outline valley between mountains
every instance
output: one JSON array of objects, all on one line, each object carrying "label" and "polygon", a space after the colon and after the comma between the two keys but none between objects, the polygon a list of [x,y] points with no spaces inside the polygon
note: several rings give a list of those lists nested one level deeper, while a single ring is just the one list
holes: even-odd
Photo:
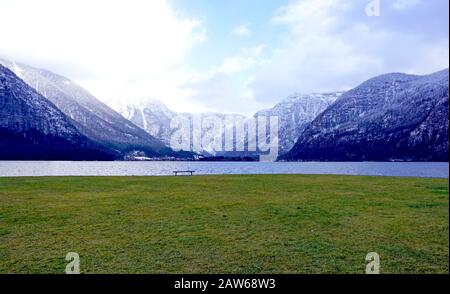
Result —
[{"label": "valley between mountains", "polygon": [[[176,131],[171,124],[173,118],[180,117],[190,121],[196,114],[203,119],[210,118],[224,122],[231,115],[222,113],[178,113],[171,110],[161,101],[150,100],[144,103],[111,102],[108,106],[71,80],[56,73],[0,58],[0,160],[196,160],[199,156],[232,158],[245,156],[253,158],[262,152],[217,151],[212,145],[203,144],[200,150],[173,150],[170,146],[171,138]],[[272,108],[258,111],[254,114],[254,118],[276,116],[278,120],[278,160],[289,161],[448,161],[448,69],[439,72],[422,76],[394,73],[377,76],[350,90],[325,93],[295,93],[282,100]],[[231,117],[245,121],[250,117],[232,113]],[[201,133],[211,135],[212,130],[202,126]],[[222,139],[222,129],[211,136]],[[224,125],[236,133],[235,127]],[[241,144],[248,146],[249,138]],[[270,139],[256,136],[256,140]],[[235,133],[233,144],[238,140]]]}]

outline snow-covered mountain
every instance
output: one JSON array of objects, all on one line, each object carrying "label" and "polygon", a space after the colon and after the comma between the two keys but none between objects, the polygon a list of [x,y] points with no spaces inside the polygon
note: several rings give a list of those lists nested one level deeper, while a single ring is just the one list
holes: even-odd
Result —
[{"label": "snow-covered mountain", "polygon": [[98,100],[92,95],[84,89],[72,81],[62,76],[43,69],[36,68],[23,64],[0,59],[0,63],[7,67],[34,89],[54,104],[65,114],[72,119],[75,125],[82,134],[104,146],[110,148],[117,150],[125,156],[129,154],[138,152],[144,156],[153,157],[175,154],[159,140],[145,132],[140,128],[132,123],[103,103]]},{"label": "snow-covered mountain", "polygon": [[[171,122],[176,119],[181,120],[190,121],[189,129],[188,133],[192,136],[194,127],[193,122],[194,116],[202,121],[209,119],[225,122],[225,118],[230,116],[222,113],[179,113],[172,111],[163,103],[157,100],[149,100],[141,103],[125,103],[122,101],[116,101],[109,103],[110,106],[129,120],[143,129],[151,135],[154,136],[170,146],[172,137],[177,130],[178,129],[171,126]],[[202,137],[207,131],[213,137],[222,139],[222,129],[218,130],[214,130],[205,125],[201,125]],[[195,151],[207,155],[217,155],[218,151],[211,144],[208,144]],[[241,115],[233,115],[233,117],[238,117],[242,119],[246,119],[246,117]]]},{"label": "snow-covered mountain", "polygon": [[329,93],[297,94],[290,95],[271,109],[263,110],[256,113],[254,117],[261,116],[277,116],[279,119],[279,152],[282,154],[288,152],[293,146],[308,124],[313,121],[316,117],[335,101],[339,97],[344,93],[342,92],[333,92]]},{"label": "snow-covered mountain", "polygon": [[[257,112],[253,118],[262,117],[277,116],[279,120],[279,152],[283,153],[289,151],[294,144],[305,127],[309,123],[319,114],[335,101],[343,92],[332,92],[334,93],[314,94],[295,94],[288,97],[271,109],[262,110]],[[202,120],[206,118],[224,122],[224,128],[234,128],[233,125],[226,125],[231,121],[245,121],[251,118],[237,114],[230,115],[219,113],[203,113],[199,114],[185,113],[177,113],[169,109],[162,102],[155,100],[151,100],[143,103],[127,103],[115,101],[108,104],[114,109],[128,119],[145,130],[150,134],[170,145],[170,139],[175,131],[170,124],[173,119],[178,117],[192,121],[193,115],[198,115]],[[209,154],[239,156],[240,153],[230,152],[217,152],[211,145],[203,146],[201,151]],[[214,137],[222,139],[223,129],[217,129]],[[211,130],[207,128],[202,128],[202,134]],[[243,156],[252,154],[252,153],[240,154]],[[247,140],[242,144],[248,144]],[[192,133],[193,124],[190,131]]]},{"label": "snow-covered mountain", "polygon": [[173,132],[170,127],[170,122],[178,114],[168,109],[165,104],[157,100],[150,100],[143,103],[129,103],[122,101],[115,100],[108,104],[113,109],[119,113],[128,120],[132,122],[144,130],[152,136],[159,139],[167,145],[170,146],[170,138]]},{"label": "snow-covered mountain", "polygon": [[398,73],[387,74],[376,77],[345,93],[332,105],[315,119],[305,130],[301,135],[291,151],[281,158],[288,160],[302,160],[359,161],[363,160],[378,161],[390,160],[429,161],[448,161],[448,127],[449,71],[448,69],[426,76],[409,75]]},{"label": "snow-covered mountain", "polygon": [[0,64],[0,159],[19,160],[30,159],[75,160],[79,159],[88,160],[110,160],[115,158],[118,154],[103,147],[89,139],[81,133],[69,118],[52,103],[33,89],[11,71]]}]

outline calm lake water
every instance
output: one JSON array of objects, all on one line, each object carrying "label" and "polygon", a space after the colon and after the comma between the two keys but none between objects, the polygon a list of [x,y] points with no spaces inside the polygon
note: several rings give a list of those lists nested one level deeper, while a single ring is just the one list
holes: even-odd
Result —
[{"label": "calm lake water", "polygon": [[174,170],[194,170],[196,175],[225,174],[329,174],[352,175],[396,176],[449,178],[449,163],[384,162],[262,162],[126,162],[122,161],[110,162],[81,162],[59,161],[0,161],[0,177],[19,176],[155,176],[172,175]]}]

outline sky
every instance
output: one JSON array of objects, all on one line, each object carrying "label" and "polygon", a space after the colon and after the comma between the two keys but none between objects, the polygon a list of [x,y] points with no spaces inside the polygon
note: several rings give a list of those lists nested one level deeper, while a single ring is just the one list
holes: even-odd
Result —
[{"label": "sky", "polygon": [[104,102],[143,103],[148,100],[159,100],[175,111],[201,112],[212,111],[250,115],[258,110],[271,107],[293,93],[329,92],[349,89],[376,75],[392,72],[403,72],[413,74],[427,74],[449,67],[449,0],[168,0],[0,0],[0,57],[50,70],[72,79]]}]

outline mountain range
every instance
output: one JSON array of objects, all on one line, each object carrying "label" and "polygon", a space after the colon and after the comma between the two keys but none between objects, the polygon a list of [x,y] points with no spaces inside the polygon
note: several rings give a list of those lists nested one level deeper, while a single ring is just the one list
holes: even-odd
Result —
[{"label": "mountain range", "polygon": [[396,73],[378,76],[345,93],[307,126],[292,149],[280,158],[285,160],[352,161],[391,161],[395,160],[410,161],[448,161],[448,131],[449,123],[448,118],[449,96],[449,71],[447,69],[430,75],[421,76]]},{"label": "mountain range", "polygon": [[289,151],[293,146],[304,130],[315,118],[332,104],[339,97],[344,93],[342,92],[333,92],[329,93],[295,94],[289,96],[281,102],[274,106],[273,108],[259,111],[253,117],[265,116],[268,117],[273,116],[277,116],[279,120],[279,152],[283,154]]},{"label": "mountain range", "polygon": [[[284,153],[290,150],[305,127],[319,114],[334,102],[344,92],[333,92],[331,93],[295,94],[291,95],[270,109],[262,110],[255,113],[253,118],[264,117],[277,116],[279,121],[279,152]],[[115,101],[110,104],[110,106],[129,120],[160,140],[169,145],[171,137],[175,131],[170,125],[172,120],[176,117],[191,120],[195,114],[203,119],[210,118],[220,121],[224,121],[227,117],[231,117],[231,120],[247,120],[251,118],[240,114],[206,113],[178,113],[170,110],[166,105],[159,101],[155,100],[151,100],[143,103],[130,103]],[[226,156],[229,155],[234,156],[239,153],[233,152],[216,152],[210,145],[202,146],[201,153]],[[222,137],[223,130],[221,128],[213,137]],[[210,130],[204,127],[202,133]],[[192,133],[193,124],[189,132]]]},{"label": "mountain range", "polygon": [[[369,80],[355,88],[344,92],[301,94],[290,95],[272,108],[258,111],[251,117],[238,114],[210,113],[176,113],[159,101],[149,100],[144,103],[128,103],[123,100],[105,104],[71,80],[55,73],[0,58],[0,97],[0,159],[62,159],[85,160],[182,159],[194,159],[195,152],[209,156],[252,156],[260,154],[260,150],[242,152],[236,149],[227,153],[217,148],[217,142],[222,140],[224,130],[235,134],[233,144],[250,146],[250,138],[238,139],[237,127],[229,124],[228,118],[246,122],[256,118],[276,116],[279,122],[278,143],[279,160],[302,161],[448,161],[448,69],[429,75],[421,76],[396,73],[382,75]],[[172,137],[176,131],[171,124],[176,117],[191,121],[196,117],[215,120],[226,124],[222,128],[212,128],[206,124],[201,126],[201,134],[210,136],[201,147],[192,145],[180,151],[175,151],[170,148]],[[193,123],[189,125],[190,134],[194,134]],[[256,135],[255,142],[267,139]]]},{"label": "mountain range", "polygon": [[137,154],[144,157],[160,157],[164,156],[179,157],[183,157],[187,155],[174,152],[158,139],[152,136],[97,99],[84,89],[72,81],[62,76],[46,70],[36,68],[23,64],[0,59],[0,63],[7,67],[12,71],[21,79],[52,103],[68,117],[69,117],[79,132],[88,138],[116,154],[117,158],[131,158]]},{"label": "mountain range", "polygon": [[52,103],[20,79],[10,70],[0,65],[0,159],[27,160],[39,159],[44,160],[110,160],[115,158],[115,154],[83,135],[69,118]]}]

